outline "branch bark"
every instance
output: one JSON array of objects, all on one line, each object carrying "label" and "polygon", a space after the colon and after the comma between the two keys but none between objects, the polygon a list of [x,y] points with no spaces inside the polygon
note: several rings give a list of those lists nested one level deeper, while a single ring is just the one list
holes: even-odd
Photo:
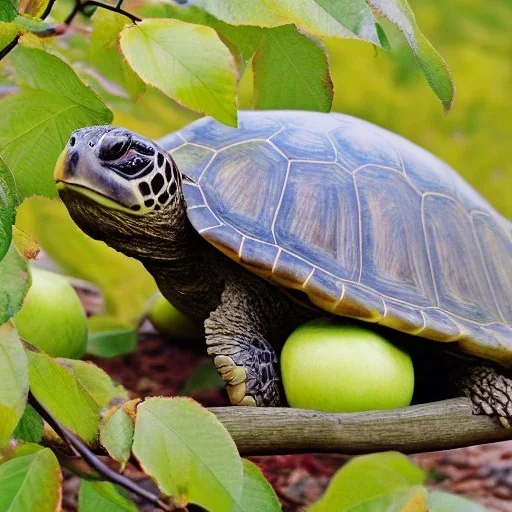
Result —
[{"label": "branch bark", "polygon": [[423,404],[395,410],[340,414],[298,409],[284,408],[222,407],[210,409],[229,431],[242,455],[260,455],[313,452],[335,452],[355,454],[392,450],[408,453],[441,450],[512,439],[512,433],[487,416],[473,415],[471,401],[466,398],[457,398],[427,404]]}]

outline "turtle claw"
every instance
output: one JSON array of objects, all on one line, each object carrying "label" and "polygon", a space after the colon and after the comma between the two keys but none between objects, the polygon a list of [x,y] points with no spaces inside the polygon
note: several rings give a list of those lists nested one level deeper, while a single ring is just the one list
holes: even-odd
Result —
[{"label": "turtle claw", "polygon": [[506,429],[510,431],[512,431],[512,426],[508,418],[503,417],[499,417],[499,420],[502,426]]},{"label": "turtle claw", "polygon": [[229,356],[219,355],[214,358],[214,362],[220,375],[226,384],[226,388],[230,401],[232,405],[257,405],[255,400],[251,395],[246,395],[247,387],[246,383],[247,375],[245,368],[235,364],[234,360]]},{"label": "turtle claw", "polygon": [[[251,406],[266,405],[264,397],[259,396],[257,392],[254,396],[248,392],[248,387],[251,387],[250,383],[254,384],[257,382],[254,378],[248,381],[246,369],[242,365],[237,365],[231,357],[224,355],[219,355],[214,358],[214,362],[219,373],[225,383],[228,396],[232,405]],[[277,405],[273,403],[270,405]]]}]

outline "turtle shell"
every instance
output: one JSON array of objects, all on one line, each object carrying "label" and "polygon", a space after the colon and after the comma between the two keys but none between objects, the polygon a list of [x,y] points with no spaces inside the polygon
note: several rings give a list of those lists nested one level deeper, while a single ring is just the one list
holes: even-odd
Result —
[{"label": "turtle shell", "polygon": [[512,227],[448,165],[406,139],[367,122],[346,115],[279,111],[241,111],[237,130],[205,117],[160,141],[192,181],[183,183],[190,222],[205,239],[241,265],[280,286],[304,291],[311,302],[328,312],[372,322],[436,341],[453,342],[471,353],[512,366]]}]

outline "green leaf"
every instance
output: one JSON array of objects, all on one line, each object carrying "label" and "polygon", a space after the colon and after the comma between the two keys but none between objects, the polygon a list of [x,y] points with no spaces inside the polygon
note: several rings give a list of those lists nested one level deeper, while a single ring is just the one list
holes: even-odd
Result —
[{"label": "green leaf", "polygon": [[185,22],[205,25],[215,29],[219,36],[230,49],[233,54],[240,53],[246,62],[254,55],[258,45],[262,29],[258,26],[231,25],[220,20],[203,10],[194,5],[181,6],[165,2],[161,3],[152,3],[144,5],[140,10],[141,14],[147,17],[158,18],[174,18]]},{"label": "green leaf", "polygon": [[333,95],[333,86],[329,72],[328,61],[321,43],[299,33],[293,24],[281,27],[263,30],[260,45],[253,61],[255,89],[255,101],[257,109],[290,109],[313,110],[324,112],[329,112],[331,108]]},{"label": "green leaf", "polygon": [[208,390],[221,389],[224,385],[223,381],[218,372],[214,364],[210,361],[197,365],[193,373],[187,380],[182,388],[178,393],[182,395],[188,395],[201,390]]},{"label": "green leaf", "polygon": [[104,422],[100,429],[100,441],[102,445],[113,459],[120,463],[121,467],[120,469],[122,472],[130,457],[134,433],[134,424],[132,420],[121,406]]},{"label": "green leaf", "polygon": [[89,56],[91,63],[95,65],[96,69],[106,77],[114,81],[126,90],[132,99],[136,99],[144,92],[145,84],[130,67],[121,55],[118,49],[118,41],[121,30],[130,23],[129,19],[122,15],[105,9],[97,9],[92,18],[92,27],[91,44]]},{"label": "green leaf", "polygon": [[12,237],[12,227],[15,217],[15,209],[18,203],[14,180],[10,171],[0,157],[0,262],[3,258],[9,249]]},{"label": "green leaf", "polygon": [[82,480],[80,486],[78,504],[78,510],[81,512],[137,512],[138,508],[125,496],[120,488],[109,482],[95,482]]},{"label": "green leaf", "polygon": [[112,380],[110,376],[103,370],[91,362],[69,359],[59,358],[56,361],[70,372],[83,387],[94,399],[101,408],[109,407],[113,405],[125,402],[129,399],[128,393],[124,387]]},{"label": "green leaf", "polygon": [[237,121],[236,98],[237,75],[233,57],[212,28],[183,22],[177,20],[147,19],[134,26],[127,27],[121,32],[120,41],[121,50],[132,68],[145,82],[160,89],[166,94],[185,106],[199,112],[203,112],[214,117],[224,123],[235,126]]},{"label": "green leaf", "polygon": [[6,23],[0,22],[0,50],[6,47],[17,35],[19,31],[18,26],[14,23]]},{"label": "green leaf", "polygon": [[452,108],[455,97],[455,88],[450,71],[445,61],[433,47],[419,29],[412,11],[406,0],[366,0],[375,13],[389,20],[401,30],[431,88],[441,101],[444,109],[447,113]]},{"label": "green leaf", "polygon": [[12,22],[18,13],[18,0],[2,0],[0,3],[0,22]]},{"label": "green leaf", "polygon": [[29,450],[33,453],[14,457],[0,466],[0,510],[12,512],[25,512],[29,511],[46,512],[57,512],[60,508],[62,495],[61,486],[62,477],[58,461],[52,451],[48,447],[35,450]]},{"label": "green leaf", "polygon": [[180,398],[149,398],[137,407],[134,441],[132,450],[146,473],[156,481],[163,493],[174,497],[177,505],[184,506],[189,502],[195,503],[212,512],[232,510],[241,497],[243,484],[243,467],[235,445],[228,433],[214,415],[190,399]]},{"label": "green leaf", "polygon": [[[317,4],[343,26],[362,39],[369,40],[375,44],[379,43],[382,44],[379,34],[379,27],[371,10],[365,0],[314,0]],[[382,26],[380,30],[383,34]]]},{"label": "green leaf", "polygon": [[338,471],[332,479],[323,497],[308,510],[308,512],[329,512],[333,510],[340,511],[363,512],[373,510],[385,510],[389,512],[400,512],[404,505],[416,497],[418,492],[417,486],[422,484],[426,477],[425,473],[411,462],[402,454],[395,452],[386,452],[356,457],[350,461]]},{"label": "green leaf", "polygon": [[21,418],[14,432],[13,437],[19,440],[29,443],[36,443],[40,442],[44,434],[43,422],[38,413],[34,410],[32,406],[27,405]]},{"label": "green leaf", "polygon": [[[281,15],[289,23],[294,23],[301,29],[315,36],[322,37],[328,36],[333,37],[364,39],[374,44],[380,45],[375,26],[375,20],[371,11],[367,6],[363,6],[364,0],[281,0],[277,2],[273,0],[264,0],[265,4]],[[333,18],[333,14],[338,15]]]},{"label": "green leaf", "polygon": [[93,316],[88,319],[89,335],[87,349],[87,353],[104,358],[116,357],[120,355],[128,354],[133,352],[137,345],[138,333],[134,325],[128,325],[124,322],[119,320],[115,317],[107,316]]},{"label": "green leaf", "polygon": [[0,101],[0,155],[13,173],[17,182],[20,199],[35,194],[56,197],[56,189],[53,178],[53,170],[58,156],[72,131],[83,126],[107,123],[112,120],[112,113],[94,93],[79,79],[70,66],[58,58],[39,49],[31,49],[18,46],[11,56],[11,62],[22,83],[23,87],[20,93],[9,95]]},{"label": "green leaf", "polygon": [[[239,0],[224,0],[220,2],[213,0],[197,0],[193,3],[201,7],[217,18],[233,25],[254,25],[262,27],[275,27],[293,23],[303,30],[315,36],[328,36],[346,38],[359,38],[379,45],[379,40],[376,29],[374,16],[363,0],[327,0],[278,0],[254,0],[250,2],[239,2]],[[333,14],[338,15],[337,19]]]},{"label": "green leaf", "polygon": [[44,405],[60,423],[74,432],[86,442],[93,442],[96,438],[99,426],[99,405],[72,373],[61,366],[54,360],[45,354],[27,351],[29,362],[30,389],[36,399]]},{"label": "green leaf", "polygon": [[227,23],[234,25],[253,25],[263,27],[274,27],[288,23],[280,13],[273,10],[272,6],[268,6],[266,0],[252,0],[249,2],[240,2],[240,0],[224,0],[220,2],[217,0],[195,0],[194,4],[202,8],[217,18]]},{"label": "green leaf", "polygon": [[438,490],[431,490],[428,495],[428,504],[430,512],[486,512],[487,509],[483,506],[477,503],[460,496],[442,491]]},{"label": "green leaf", "polygon": [[24,298],[31,284],[31,279],[27,263],[24,258],[21,257],[16,248],[14,239],[7,253],[4,258],[0,261],[0,325],[4,323],[16,314],[21,307]]},{"label": "green leaf", "polygon": [[[105,302],[105,314],[118,319],[117,328],[114,324],[114,330],[119,328],[119,322],[133,330],[145,312],[149,299],[157,290],[154,280],[139,261],[130,258],[108,247],[105,243],[94,240],[83,233],[71,219],[65,207],[61,202],[53,201],[43,198],[29,198],[19,207],[17,215],[17,223],[20,228],[34,236],[48,255],[69,275],[94,283],[100,288]],[[99,332],[98,326],[103,326],[105,331],[113,331],[107,321],[94,321],[90,318],[89,327]],[[133,341],[133,336],[126,342],[118,339],[113,345],[112,351],[117,347],[124,347],[127,351]],[[100,346],[99,341],[93,343],[94,348]]]},{"label": "green leaf", "polygon": [[273,489],[261,472],[257,465],[243,458],[242,460],[244,471],[244,479],[242,495],[240,502],[240,509],[247,512],[257,511],[264,512],[277,512],[282,510],[280,503]]},{"label": "green leaf", "polygon": [[17,334],[16,330],[10,322],[0,326],[0,373],[1,377],[0,398],[0,447],[6,446],[15,428],[23,414],[25,408],[28,392],[28,365],[26,356],[21,342]]}]

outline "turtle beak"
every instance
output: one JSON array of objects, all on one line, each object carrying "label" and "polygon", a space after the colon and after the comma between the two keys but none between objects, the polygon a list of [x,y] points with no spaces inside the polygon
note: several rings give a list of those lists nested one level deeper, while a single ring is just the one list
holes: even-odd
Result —
[{"label": "turtle beak", "polygon": [[58,191],[64,187],[64,182],[66,173],[66,169],[68,157],[69,149],[67,146],[60,155],[56,163],[54,174],[54,178]]}]

